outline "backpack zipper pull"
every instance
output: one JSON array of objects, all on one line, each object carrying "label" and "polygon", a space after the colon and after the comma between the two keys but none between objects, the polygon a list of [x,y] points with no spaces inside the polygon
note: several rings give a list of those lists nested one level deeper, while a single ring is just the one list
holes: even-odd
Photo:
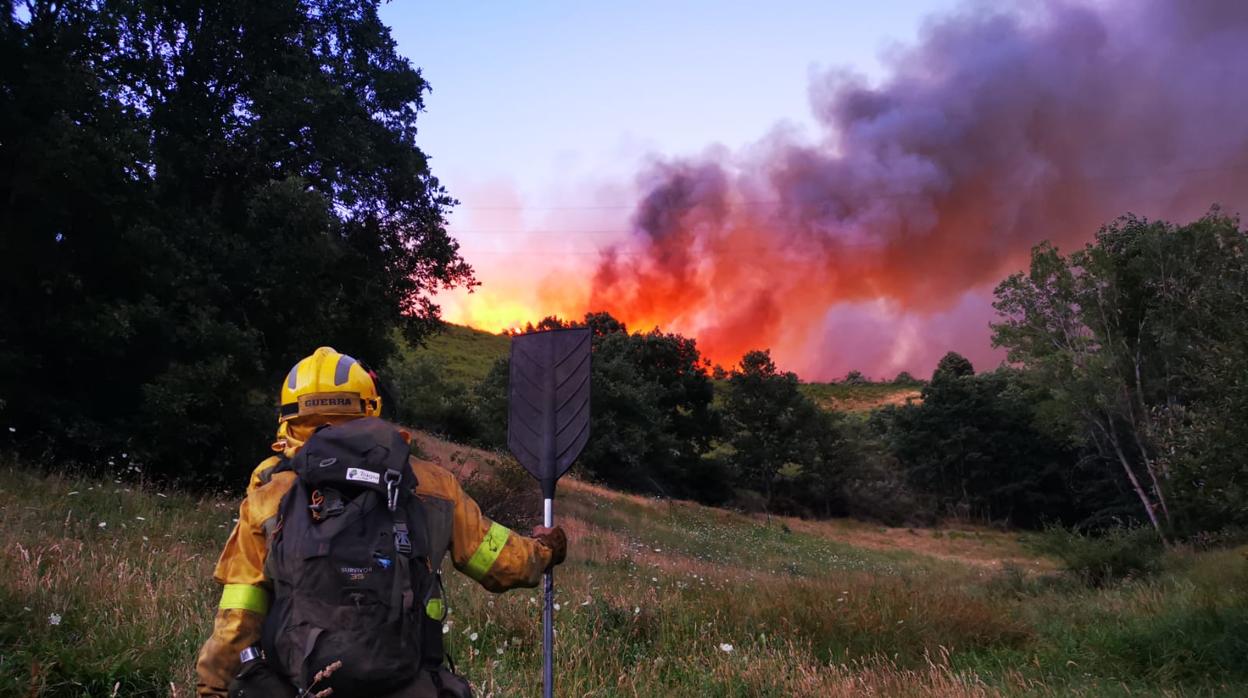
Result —
[{"label": "backpack zipper pull", "polygon": [[398,484],[401,479],[401,474],[397,471],[392,469],[388,469],[385,474],[385,478],[388,508],[392,513],[396,510],[398,502]]}]

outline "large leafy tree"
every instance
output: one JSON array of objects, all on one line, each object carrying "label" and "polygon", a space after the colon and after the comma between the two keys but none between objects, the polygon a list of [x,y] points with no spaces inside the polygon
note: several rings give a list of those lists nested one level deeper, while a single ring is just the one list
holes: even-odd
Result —
[{"label": "large leafy tree", "polygon": [[1090,500],[1082,491],[1092,477],[1079,466],[1078,446],[1047,428],[1045,416],[1052,399],[1046,390],[1027,381],[1018,371],[1007,369],[976,375],[969,360],[951,351],[939,363],[930,382],[923,388],[921,402],[883,409],[871,421],[905,469],[912,486],[931,497],[939,514],[999,521],[1032,528],[1048,522],[1079,523],[1115,503],[1114,498]]},{"label": "large leafy tree", "polygon": [[1092,244],[1065,256],[1047,244],[1034,249],[1029,273],[1011,276],[997,288],[997,308],[1004,318],[994,326],[996,343],[1009,349],[1009,357],[1054,390],[1073,432],[1088,436],[1106,457],[1117,464],[1150,522],[1160,531],[1218,527],[1248,522],[1248,507],[1244,504],[1243,425],[1248,399],[1244,389],[1248,361],[1248,238],[1235,221],[1216,211],[1185,227],[1127,217],[1100,230]]},{"label": "large leafy tree", "polygon": [[473,281],[442,221],[451,203],[414,140],[426,82],[397,50],[372,1],[317,0],[235,3],[72,0],[6,7],[0,19],[0,254],[10,272],[1,277],[0,410],[22,444],[93,463],[120,454],[166,472],[224,475],[247,468],[271,423],[276,384],[290,363],[320,344],[328,344],[378,362],[391,352],[396,325],[416,340],[438,321],[430,290]]},{"label": "large leafy tree", "polygon": [[768,351],[753,351],[746,354],[729,377],[723,405],[726,443],[731,447],[731,457],[742,484],[762,495],[769,511],[775,507],[778,496],[784,495],[783,509],[793,509],[795,505],[815,503],[821,509],[830,508],[839,491],[837,469],[843,465],[844,447],[832,415],[824,412],[808,397],[799,391],[797,375],[778,369]]}]

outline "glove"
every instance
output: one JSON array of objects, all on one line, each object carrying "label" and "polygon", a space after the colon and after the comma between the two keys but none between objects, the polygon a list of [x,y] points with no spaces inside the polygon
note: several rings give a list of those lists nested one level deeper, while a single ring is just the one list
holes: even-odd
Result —
[{"label": "glove", "polygon": [[567,542],[566,534],[561,527],[548,528],[543,526],[538,526],[533,529],[531,537],[550,550],[552,554],[547,570],[563,562],[566,558]]}]

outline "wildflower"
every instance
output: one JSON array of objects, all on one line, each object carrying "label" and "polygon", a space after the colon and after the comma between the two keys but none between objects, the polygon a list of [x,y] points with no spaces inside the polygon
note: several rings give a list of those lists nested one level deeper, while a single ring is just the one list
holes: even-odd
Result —
[{"label": "wildflower", "polygon": [[10,433],[14,433],[16,432],[16,428],[11,426],[8,429]]},{"label": "wildflower", "polygon": [[475,632],[474,632],[469,636],[469,640],[472,642],[476,642],[479,638],[479,634]]},{"label": "wildflower", "polygon": [[496,654],[501,656],[504,652],[504,648],[500,646],[496,648]]},{"label": "wildflower", "polygon": [[733,645],[728,643],[722,643],[718,646],[720,650],[726,653],[731,653],[734,649]]},{"label": "wildflower", "polygon": [[55,626],[60,625],[62,619],[61,615],[55,613],[51,613],[48,618],[49,625]]},{"label": "wildflower", "polygon": [[450,631],[450,626],[448,625],[443,625],[442,630],[442,634],[447,635]]},{"label": "wildflower", "polygon": [[640,608],[638,605],[634,610],[634,615],[638,615],[640,612]]},{"label": "wildflower", "polygon": [[98,524],[99,529],[103,529],[107,527],[107,523],[101,520]]},{"label": "wildflower", "polygon": [[558,611],[561,610],[561,604],[557,603],[556,602],[553,606],[554,610]]},{"label": "wildflower", "polygon": [[145,517],[141,516],[136,516],[135,519],[139,521],[144,521],[146,520]]}]

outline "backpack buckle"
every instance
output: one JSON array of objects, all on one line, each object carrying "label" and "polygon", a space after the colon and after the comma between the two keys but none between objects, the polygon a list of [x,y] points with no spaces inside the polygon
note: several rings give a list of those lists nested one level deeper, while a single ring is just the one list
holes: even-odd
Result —
[{"label": "backpack buckle", "polygon": [[326,488],[324,490],[318,489],[313,490],[311,494],[311,502],[308,507],[314,521],[318,522],[341,514],[346,510],[340,493],[334,489]]},{"label": "backpack buckle", "polygon": [[386,485],[387,499],[388,507],[391,512],[395,511],[397,507],[399,490],[398,485],[401,479],[401,475],[398,470],[388,469],[385,473],[384,477]]},{"label": "backpack buckle", "polygon": [[406,523],[396,521],[393,528],[394,532],[394,541],[396,551],[405,556],[410,556],[412,551],[409,533]]}]

